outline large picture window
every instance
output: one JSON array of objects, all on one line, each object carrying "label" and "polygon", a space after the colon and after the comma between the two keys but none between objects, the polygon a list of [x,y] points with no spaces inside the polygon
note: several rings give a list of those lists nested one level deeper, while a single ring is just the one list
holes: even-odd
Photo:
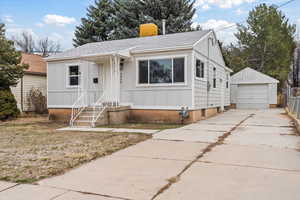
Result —
[{"label": "large picture window", "polygon": [[72,66],[68,66],[68,86],[73,87],[75,87],[79,85],[80,79],[80,75],[79,66],[77,65],[70,65]]},{"label": "large picture window", "polygon": [[185,58],[179,57],[181,58],[174,58],[158,59],[140,60],[138,63],[138,75],[139,75],[138,79],[138,83],[141,84],[148,84],[179,83],[184,83],[185,81]]}]

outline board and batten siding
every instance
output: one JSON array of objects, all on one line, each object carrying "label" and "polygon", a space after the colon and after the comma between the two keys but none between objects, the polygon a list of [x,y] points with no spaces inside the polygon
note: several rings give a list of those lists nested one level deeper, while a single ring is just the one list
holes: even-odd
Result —
[{"label": "board and batten siding", "polygon": [[[198,109],[221,106],[221,94],[220,79],[223,79],[224,95],[224,106],[230,105],[230,87],[226,89],[226,74],[230,73],[224,68],[225,64],[219,48],[217,44],[210,48],[210,56],[209,79],[211,86],[209,93],[207,91],[207,70],[205,72],[205,78],[200,80],[195,77],[195,67],[196,57],[204,62],[206,70],[207,68],[207,37],[195,45],[194,50],[180,50],[168,51],[157,53],[145,53],[133,54],[130,58],[125,60],[123,68],[120,72],[121,74],[120,96],[121,104],[128,105],[135,109],[174,109],[178,110],[182,107],[188,107],[191,109]],[[109,67],[109,62],[99,60],[98,64],[91,62],[76,60],[70,61],[48,62],[48,108],[70,108],[78,97],[78,88],[67,88],[67,66],[74,64],[79,63],[84,83],[84,88],[88,89],[89,96],[88,98],[90,103],[95,102],[102,92],[103,72],[103,67]],[[185,83],[179,85],[173,84],[165,84],[157,85],[153,84],[147,85],[142,85],[138,84],[138,60],[149,59],[172,58],[174,57],[185,57]],[[93,84],[92,79],[98,69],[99,75],[99,85]],[[217,87],[213,89],[213,68],[216,68]],[[105,77],[109,80],[109,75]],[[229,87],[230,85],[230,75],[229,77]],[[211,36],[215,37],[213,32]]]},{"label": "board and batten siding", "polygon": [[[78,87],[69,87],[67,82],[68,80],[67,78],[68,66],[73,65],[79,65],[79,69],[81,73],[82,78],[82,82],[84,89],[88,91],[88,97],[87,101],[90,103],[94,102],[98,99],[102,92],[100,85],[101,81],[99,75],[102,72],[98,71],[101,69],[98,64],[92,62],[76,60],[68,60],[70,61],[50,62],[48,64],[48,80],[47,78],[48,86],[48,108],[70,108],[79,97]],[[93,84],[93,78],[98,78],[98,84]]]},{"label": "board and batten siding", "polygon": [[[23,77],[23,111],[31,111],[27,100],[29,93],[32,88],[37,89],[39,89],[46,97],[47,93],[47,85],[46,76],[37,75],[25,74]],[[21,91],[21,87],[22,81],[20,80],[17,85],[16,87],[11,87],[11,90],[14,95],[17,102],[17,105],[20,110],[22,110],[21,105],[22,98]]]},{"label": "board and batten siding", "polygon": [[[151,109],[179,109],[183,106],[188,106],[190,109],[192,106],[192,87],[191,89],[192,81],[191,67],[192,63],[192,56],[191,51],[174,51],[172,52],[157,53],[137,54],[133,55],[133,58],[126,62],[125,63],[122,73],[121,92],[121,102],[131,104],[132,108]],[[185,84],[177,85],[165,84],[167,85],[157,85],[153,84],[147,85],[139,85],[138,82],[138,65],[137,67],[138,60],[149,59],[172,58],[174,57],[185,57]]]},{"label": "board and batten siding", "polygon": [[[230,105],[230,72],[224,68],[225,64],[221,53],[217,43],[212,46],[210,43],[209,52],[208,56],[208,38],[200,41],[194,48],[194,66],[197,59],[201,60],[205,66],[204,78],[198,78],[194,76],[194,88],[195,108],[198,109],[217,107],[221,106],[221,83],[223,84],[224,94],[224,106]],[[213,88],[213,70],[214,66],[216,69],[216,88]],[[212,33],[208,36],[214,38],[215,42],[217,41],[214,34]],[[207,91],[207,83],[208,85],[207,78],[210,84],[210,89],[211,90]],[[209,69],[207,74],[207,72],[208,58],[210,63]],[[226,83],[227,79],[226,75],[228,75],[228,88],[226,88]],[[194,68],[194,74],[195,76],[195,66]]]},{"label": "board and batten siding", "polygon": [[[133,57],[125,61],[123,69],[121,72],[121,81],[120,96],[122,104],[130,105],[134,108],[149,109],[179,109],[183,106],[192,107],[191,68],[191,51],[176,51],[172,52],[158,53],[136,54]],[[70,108],[78,98],[78,89],[67,87],[67,67],[70,65],[76,64],[80,65],[80,69],[84,82],[83,87],[88,90],[88,101],[92,104],[99,98],[103,91],[102,89],[104,68],[109,68],[109,60],[99,60],[98,64],[92,62],[76,60],[68,60],[70,61],[52,62],[48,62],[48,108]],[[138,84],[137,68],[138,70],[137,61],[140,59],[181,57],[185,57],[185,78],[186,84],[180,85],[170,85],[160,86],[154,85],[142,86]],[[99,84],[95,85],[92,81],[98,69]],[[108,72],[105,77],[107,83],[109,83],[110,75]]]}]

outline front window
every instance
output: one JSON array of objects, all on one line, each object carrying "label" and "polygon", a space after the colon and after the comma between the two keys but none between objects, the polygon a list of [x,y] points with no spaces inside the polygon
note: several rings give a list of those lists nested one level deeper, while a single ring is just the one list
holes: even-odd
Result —
[{"label": "front window", "polygon": [[79,85],[80,77],[79,66],[77,65],[71,65],[73,66],[69,66],[68,69],[68,85],[71,86],[77,86]]},{"label": "front window", "polygon": [[167,58],[168,59],[155,59],[143,60],[139,61],[138,65],[139,69],[139,75],[138,80],[139,84],[152,84],[173,83],[184,83],[185,67],[185,62],[184,58],[175,58],[171,59]]}]

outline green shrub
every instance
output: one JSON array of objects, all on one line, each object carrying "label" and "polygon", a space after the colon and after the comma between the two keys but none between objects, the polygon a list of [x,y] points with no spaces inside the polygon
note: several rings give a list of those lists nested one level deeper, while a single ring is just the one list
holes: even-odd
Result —
[{"label": "green shrub", "polygon": [[20,112],[18,108],[17,107],[17,103],[14,96],[11,91],[10,89],[4,89],[0,90],[0,120],[6,120],[12,118],[16,118],[19,114]]}]

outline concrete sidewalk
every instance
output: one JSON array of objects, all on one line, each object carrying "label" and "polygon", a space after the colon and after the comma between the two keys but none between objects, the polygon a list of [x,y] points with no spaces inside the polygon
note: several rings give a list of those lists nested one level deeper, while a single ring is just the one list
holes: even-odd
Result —
[{"label": "concrete sidewalk", "polygon": [[19,185],[0,182],[0,200],[16,200],[20,199],[43,200],[80,200],[100,200],[123,199],[148,200],[152,199],[171,200],[180,200],[184,199],[193,200],[203,199],[208,200],[235,200],[246,199],[264,200],[268,199],[277,200],[292,200],[300,199],[300,192],[298,188],[300,180],[300,137],[295,135],[293,125],[282,109],[271,109],[269,110],[232,110],[204,121],[176,129],[163,131],[156,134],[151,139],[92,162],[70,171],[63,175],[43,180],[36,185]]}]

